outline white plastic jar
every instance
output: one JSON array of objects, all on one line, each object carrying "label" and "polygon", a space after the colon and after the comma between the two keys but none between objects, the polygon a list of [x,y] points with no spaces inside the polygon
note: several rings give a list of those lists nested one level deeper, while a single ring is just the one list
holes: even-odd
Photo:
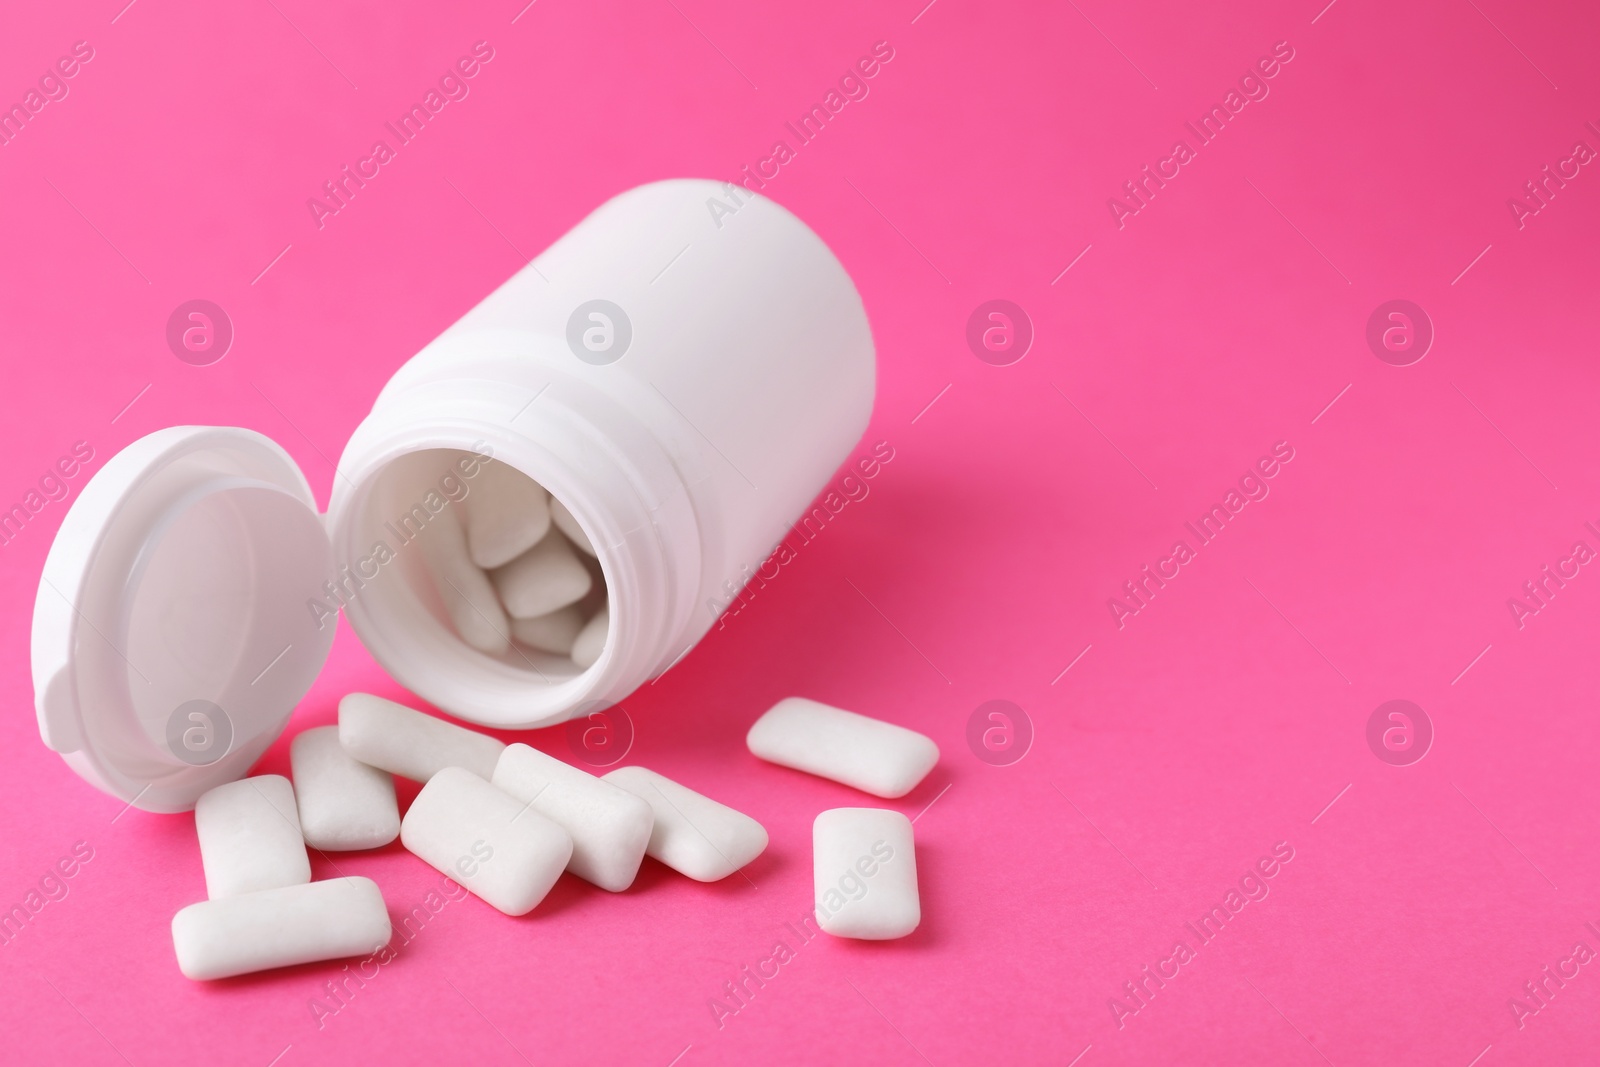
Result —
[{"label": "white plastic jar", "polygon": [[[115,455],[84,488],[51,548],[35,605],[33,668],[41,734],[84,778],[145,810],[186,810],[206,788],[241,775],[278,735],[325,661],[339,608],[377,661],[403,686],[470,722],[505,728],[541,727],[616,702],[675,663],[707,632],[731,593],[763,561],[863,435],[876,388],[874,350],[861,300],[844,269],[819,238],[784,208],[740,188],[694,179],[642,185],[607,202],[400,368],[351,438],[338,465],[328,514],[320,522],[305,477],[275,442],[237,427],[182,427],[156,432]],[[601,657],[588,668],[516,645],[500,656],[477,651],[458,637],[409,531],[471,494],[475,453],[509,465],[539,483],[571,511],[595,549],[609,600],[609,631]]]}]

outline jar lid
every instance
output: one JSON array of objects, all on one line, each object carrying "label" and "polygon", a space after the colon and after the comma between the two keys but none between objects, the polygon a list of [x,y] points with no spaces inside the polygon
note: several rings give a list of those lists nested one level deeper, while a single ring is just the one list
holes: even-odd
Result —
[{"label": "jar lid", "polygon": [[325,663],[336,629],[336,617],[323,609],[333,577],[331,545],[304,474],[282,447],[259,433],[235,427],[172,427],[141,438],[114,456],[85,484],[51,545],[36,598],[32,634],[32,671],[40,732],[45,743],[92,785],[144,811],[188,811],[206,789],[241,776],[274,741]]}]

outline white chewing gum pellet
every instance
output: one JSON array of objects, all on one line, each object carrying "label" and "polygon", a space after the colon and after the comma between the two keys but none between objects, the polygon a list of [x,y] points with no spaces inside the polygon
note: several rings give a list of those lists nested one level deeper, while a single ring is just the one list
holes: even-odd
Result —
[{"label": "white chewing gum pellet", "polygon": [[640,797],[522,743],[508,745],[498,761],[491,784],[563,827],[573,839],[572,853],[566,870],[608,891],[620,892],[632,884],[651,838],[654,816],[651,806]]},{"label": "white chewing gum pellet", "polygon": [[768,845],[768,834],[760,823],[750,817],[642,766],[626,766],[610,772],[603,779],[643,799],[654,811],[654,824],[646,854],[676,871],[698,881],[711,882],[727,877],[759,856]]},{"label": "white chewing gum pellet", "polygon": [[533,648],[558,655],[570,655],[575,640],[584,625],[584,618],[577,605],[570,605],[546,615],[524,619],[513,619],[511,624],[513,637],[520,642]]},{"label": "white chewing gum pellet", "polygon": [[598,660],[603,649],[609,628],[609,606],[600,609],[585,625],[575,638],[570,655],[579,668],[587,669]]},{"label": "white chewing gum pellet", "polygon": [[493,738],[371,694],[351,693],[341,699],[339,707],[339,743],[354,760],[421,783],[430,780],[441,768],[459,766],[487,780],[505,744]]},{"label": "white chewing gum pellet", "polygon": [[378,886],[366,877],[342,877],[193,904],[180,910],[171,921],[173,944],[181,972],[193,981],[218,979],[274,968],[373,953],[389,943],[393,929]]},{"label": "white chewing gum pellet", "polygon": [[551,533],[526,552],[491,573],[492,582],[507,613],[516,618],[530,618],[545,615],[578,601],[590,590],[593,580],[566,538]]},{"label": "white chewing gum pellet", "polygon": [[558,500],[551,498],[550,503],[551,518],[556,527],[579,549],[590,556],[596,556],[597,552],[571,512]]},{"label": "white chewing gum pellet", "polygon": [[457,508],[447,507],[433,518],[421,533],[420,540],[436,589],[448,612],[455,631],[468,645],[487,654],[498,655],[510,647],[509,621],[488,575],[473,563],[469,555]]},{"label": "white chewing gum pellet", "polygon": [[889,940],[910,934],[921,921],[912,823],[898,811],[868,808],[839,808],[822,812],[815,820],[813,830],[815,911],[818,927],[833,936],[867,940]]},{"label": "white chewing gum pellet", "polygon": [[213,900],[309,882],[312,873],[299,822],[294,791],[288,779],[278,775],[263,775],[236,780],[211,789],[199,798],[194,813],[208,895]]},{"label": "white chewing gum pellet", "polygon": [[301,829],[308,846],[332,852],[378,848],[398,837],[400,821],[393,780],[390,773],[356,760],[341,745],[338,726],[323,726],[302,731],[291,742],[290,760]]},{"label": "white chewing gum pellet", "polygon": [[883,798],[898,798],[912,790],[938,762],[939,749],[929,737],[899,726],[803,698],[793,697],[781,700],[755,722],[747,736],[748,749],[760,759],[827,778]]},{"label": "white chewing gum pellet", "polygon": [[491,460],[486,464],[470,494],[467,507],[467,539],[471,561],[482,569],[492,569],[507,563],[538,543],[550,529],[551,519],[548,494],[537,483],[509,465]]},{"label": "white chewing gum pellet", "polygon": [[572,839],[560,826],[471,772],[450,766],[432,777],[410,806],[402,822],[401,841],[407,849],[502,912],[516,917],[528,913],[543,899],[567,865],[572,853]]}]

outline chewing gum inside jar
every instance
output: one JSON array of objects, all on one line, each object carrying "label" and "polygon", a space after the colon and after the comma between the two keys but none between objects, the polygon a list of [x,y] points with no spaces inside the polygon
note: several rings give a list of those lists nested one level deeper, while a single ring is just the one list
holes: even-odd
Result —
[{"label": "chewing gum inside jar", "polygon": [[434,640],[460,646],[453,654],[490,656],[507,669],[555,684],[575,677],[597,662],[607,640],[607,582],[590,541],[576,519],[534,480],[508,464],[467,450],[431,449],[400,456],[380,473],[372,490],[374,506],[364,510],[357,544],[370,546],[336,579],[334,592],[341,600],[356,596],[376,616],[426,627]]}]

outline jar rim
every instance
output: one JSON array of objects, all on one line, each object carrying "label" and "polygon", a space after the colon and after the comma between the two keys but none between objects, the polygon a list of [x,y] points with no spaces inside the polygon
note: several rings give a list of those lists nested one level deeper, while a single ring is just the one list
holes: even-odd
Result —
[{"label": "jar rim", "polygon": [[503,374],[492,381],[475,378],[439,382],[389,395],[358,428],[346,449],[328,514],[336,570],[362,559],[389,479],[416,454],[436,451],[475,453],[507,464],[539,483],[570,510],[593,543],[608,592],[609,632],[599,660],[571,675],[558,669],[558,659],[516,647],[500,658],[470,648],[418,598],[417,585],[422,563],[414,557],[353,596],[345,606],[350,623],[375,659],[401,684],[446,711],[483,726],[529,728],[552,725],[621,700],[681,652],[671,646],[698,581],[699,530],[680,476],[649,436],[630,432],[627,414],[597,408],[582,387],[558,380],[509,382]]}]

